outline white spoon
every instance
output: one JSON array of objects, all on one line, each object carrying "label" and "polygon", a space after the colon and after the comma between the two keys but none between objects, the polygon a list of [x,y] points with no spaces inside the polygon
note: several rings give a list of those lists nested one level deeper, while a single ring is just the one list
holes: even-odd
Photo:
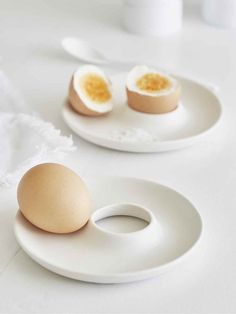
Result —
[{"label": "white spoon", "polygon": [[104,56],[98,51],[94,48],[89,45],[89,43],[79,38],[67,37],[62,40],[62,45],[66,52],[67,52],[74,57],[80,60],[81,61],[85,61],[85,62],[102,64],[109,63],[109,62],[105,56]]},{"label": "white spoon", "polygon": [[[136,60],[131,60],[133,61],[128,60],[124,61],[112,60],[105,56],[99,51],[93,47],[87,42],[80,38],[71,37],[67,37],[62,40],[62,45],[65,51],[77,59],[83,62],[95,64],[105,65],[122,66],[130,67],[134,66],[138,64],[145,64],[151,67],[158,68],[162,72],[171,74],[174,72],[170,69],[161,67],[158,65],[154,65],[144,62]],[[207,81],[200,78],[193,78],[189,77],[186,73],[177,71],[179,72],[174,74],[189,79],[193,79],[195,81],[207,86],[209,88],[214,92],[217,93],[219,88],[215,85]]]},{"label": "white spoon", "polygon": [[82,39],[78,38],[71,37],[67,37],[62,40],[62,45],[65,51],[69,53],[69,54],[83,62],[95,64],[111,65],[116,66],[129,66],[131,67],[138,64],[143,63],[143,62],[132,60],[134,61],[124,61],[112,60],[105,56],[99,51],[95,48],[93,47],[87,42]]}]

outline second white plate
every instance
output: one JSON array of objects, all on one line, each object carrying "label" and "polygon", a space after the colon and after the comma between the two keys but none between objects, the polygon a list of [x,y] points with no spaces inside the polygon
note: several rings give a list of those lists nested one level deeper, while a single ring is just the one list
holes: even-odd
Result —
[{"label": "second white plate", "polygon": [[[102,177],[87,181],[90,192],[93,197],[94,210],[116,203],[135,203],[148,209],[156,222],[156,224],[149,224],[137,232],[123,233],[112,232],[104,228],[104,224],[98,228],[89,222],[86,226],[77,232],[66,235],[57,235],[40,230],[28,222],[19,212],[15,221],[15,234],[18,241],[27,254],[44,267],[58,274],[75,279],[100,283],[118,283],[136,281],[158,275],[169,269],[196,244],[201,234],[202,228],[202,222],[199,214],[193,205],[181,194],[169,188],[152,181],[134,178],[116,177]],[[123,229],[126,224],[122,223]]]},{"label": "second white plate", "polygon": [[208,134],[217,124],[222,114],[222,108],[221,103],[216,93],[209,87],[196,81],[185,78],[179,76],[175,76],[181,84],[182,90],[181,102],[176,110],[167,114],[155,115],[142,113],[135,111],[128,107],[126,99],[125,88],[125,79],[127,74],[123,73],[111,77],[112,83],[115,106],[112,112],[102,117],[88,117],[77,114],[66,102],[63,108],[63,117],[68,126],[77,134],[86,140],[95,144],[112,149],[133,152],[158,152],[179,149],[193,144]]}]

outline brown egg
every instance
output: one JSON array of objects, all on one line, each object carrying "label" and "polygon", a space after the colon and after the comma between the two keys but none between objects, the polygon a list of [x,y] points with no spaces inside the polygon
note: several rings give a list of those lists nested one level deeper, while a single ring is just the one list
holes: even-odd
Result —
[{"label": "brown egg", "polygon": [[113,106],[112,100],[111,87],[111,83],[102,70],[95,66],[91,65],[85,65],[78,68],[73,75],[70,82],[68,99],[70,104],[75,111],[81,114],[89,116],[96,116],[103,115],[111,111]]},{"label": "brown egg", "polygon": [[146,113],[153,114],[160,114],[170,112],[176,109],[178,105],[180,99],[180,95],[181,89],[179,83],[173,78],[157,71],[149,68],[145,66],[135,66],[129,73],[127,79],[126,85],[126,89],[128,105],[134,110]]},{"label": "brown egg", "polygon": [[40,229],[54,233],[69,233],[78,230],[86,224],[90,216],[91,210],[91,202],[87,187],[78,175],[68,168],[62,165],[54,163],[44,163],[31,168],[22,178],[18,186],[17,193],[17,197],[20,209],[25,218]]}]

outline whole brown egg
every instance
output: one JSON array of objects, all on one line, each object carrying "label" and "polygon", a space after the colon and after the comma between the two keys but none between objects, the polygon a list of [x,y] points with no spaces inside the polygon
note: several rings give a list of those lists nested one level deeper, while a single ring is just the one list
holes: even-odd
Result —
[{"label": "whole brown egg", "polygon": [[17,191],[17,197],[20,209],[24,217],[34,225],[43,230],[54,233],[69,233],[78,230],[86,224],[90,216],[91,210],[91,202],[88,190],[85,184],[77,174],[68,168],[62,165],[54,163],[44,163],[36,166],[27,171],[19,183]]}]

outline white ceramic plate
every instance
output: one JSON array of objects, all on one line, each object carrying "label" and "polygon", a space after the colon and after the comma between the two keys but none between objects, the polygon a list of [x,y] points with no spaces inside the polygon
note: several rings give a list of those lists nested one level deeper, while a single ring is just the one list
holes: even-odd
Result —
[{"label": "white ceramic plate", "polygon": [[88,141],[101,146],[122,151],[137,152],[156,152],[173,150],[182,148],[193,144],[205,136],[217,125],[222,113],[221,103],[217,95],[211,87],[189,79],[180,76],[176,76],[182,87],[182,93],[181,102],[176,110],[170,113],[155,115],[142,113],[135,111],[128,107],[126,102],[125,85],[125,79],[127,74],[122,73],[111,77],[113,88],[114,101],[115,105],[112,112],[102,117],[88,117],[77,114],[66,102],[63,108],[63,117],[68,126],[77,134]]},{"label": "white ceramic plate", "polygon": [[101,283],[117,283],[134,281],[143,279],[157,275],[168,269],[178,261],[184,254],[190,250],[199,239],[202,229],[202,222],[199,214],[193,205],[181,194],[169,188],[154,182],[136,178],[114,177],[102,177],[97,179],[88,180],[87,184],[93,196],[94,209],[98,209],[104,206],[116,203],[135,203],[150,209],[157,222],[157,234],[151,237],[147,235],[149,225],[143,229],[136,232],[124,233],[119,233],[107,231],[102,232],[103,224],[99,226],[100,233],[91,231],[90,225],[91,221],[80,231],[66,235],[55,235],[40,230],[31,224],[18,212],[15,222],[15,235],[23,250],[37,262],[49,270],[64,276],[79,280]]}]

